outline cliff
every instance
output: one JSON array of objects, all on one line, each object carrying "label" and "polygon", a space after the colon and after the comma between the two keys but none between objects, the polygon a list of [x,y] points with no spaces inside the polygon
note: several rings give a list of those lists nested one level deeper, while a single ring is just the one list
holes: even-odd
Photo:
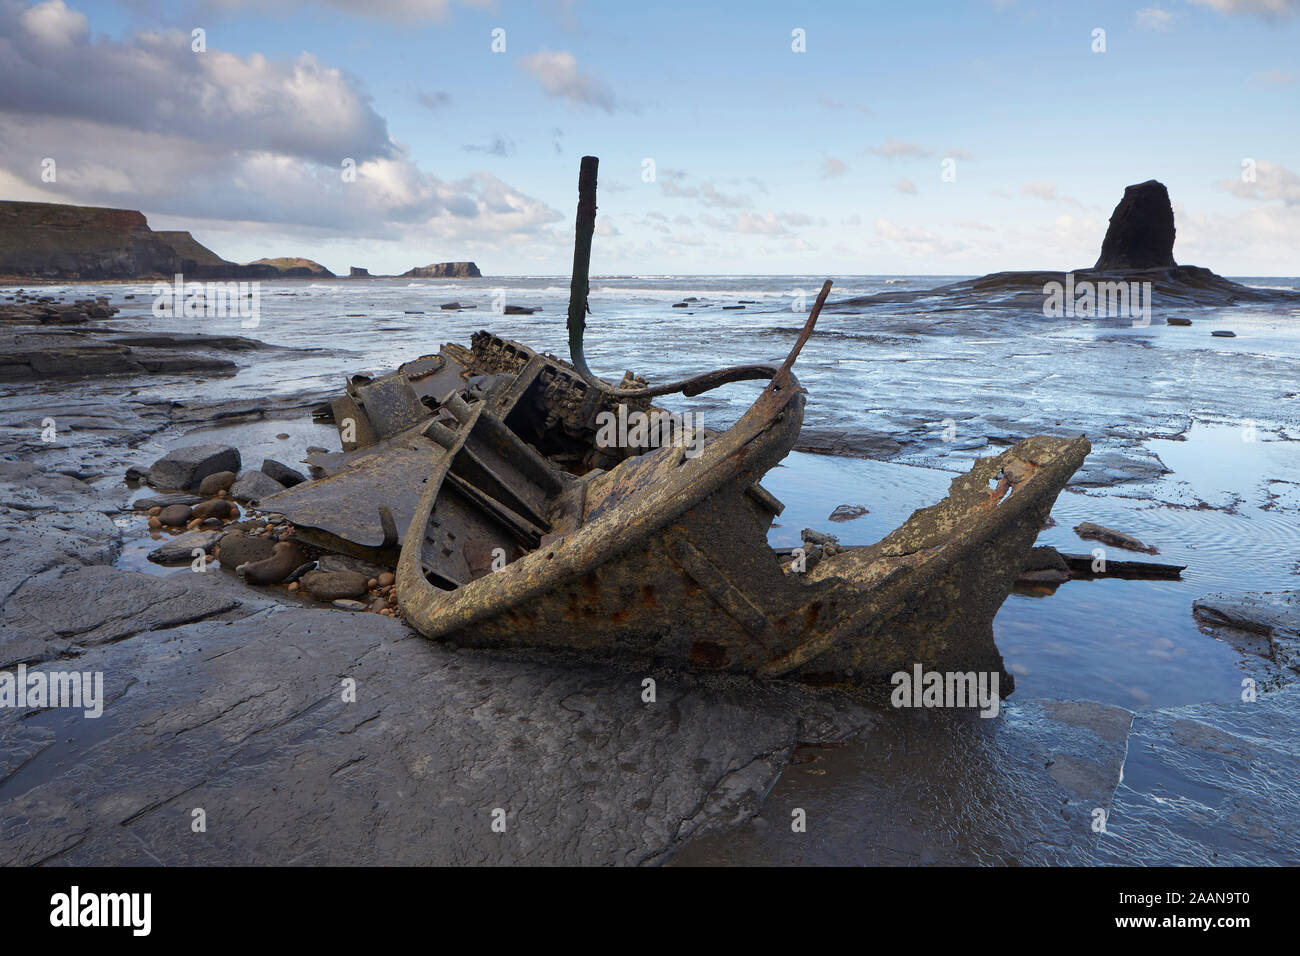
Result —
[{"label": "cliff", "polygon": [[139,211],[52,203],[0,201],[0,275],[46,279],[83,280],[169,278],[178,273],[194,279],[254,279],[279,277],[286,273],[269,262],[241,265],[225,260],[199,242],[187,231],[153,231]]}]

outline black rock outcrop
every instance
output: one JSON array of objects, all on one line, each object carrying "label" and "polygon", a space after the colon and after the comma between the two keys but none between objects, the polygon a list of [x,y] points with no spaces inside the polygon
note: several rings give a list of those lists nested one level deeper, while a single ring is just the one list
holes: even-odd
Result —
[{"label": "black rock outcrop", "polygon": [[1128,186],[1111,216],[1095,270],[1145,269],[1171,267],[1176,265],[1173,255],[1175,236],[1174,214],[1166,187],[1156,180]]}]

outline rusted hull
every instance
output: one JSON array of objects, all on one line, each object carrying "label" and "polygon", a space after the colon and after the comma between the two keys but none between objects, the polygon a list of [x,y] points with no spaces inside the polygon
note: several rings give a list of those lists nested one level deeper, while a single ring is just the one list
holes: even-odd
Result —
[{"label": "rusted hull", "polygon": [[851,688],[879,685],[894,672],[913,668],[1000,671],[1005,691],[1012,685],[993,639],[992,624],[1059,492],[1090,450],[1085,439],[1032,438],[958,477],[946,501],[921,511],[878,545],[834,554],[806,573],[795,572],[765,541],[773,512],[756,483],[792,448],[802,422],[804,395],[792,375],[768,388],[735,427],[712,438],[699,458],[689,459],[677,448],[664,448],[627,459],[600,476],[582,480],[581,504],[566,531],[547,536],[539,548],[516,555],[500,569],[451,589],[430,582],[425,543],[456,456],[490,413],[485,407],[459,426],[445,461],[430,477],[400,553],[397,596],[406,619],[425,635],[472,646],[549,648],[598,655],[636,654],[678,661],[692,666]]}]

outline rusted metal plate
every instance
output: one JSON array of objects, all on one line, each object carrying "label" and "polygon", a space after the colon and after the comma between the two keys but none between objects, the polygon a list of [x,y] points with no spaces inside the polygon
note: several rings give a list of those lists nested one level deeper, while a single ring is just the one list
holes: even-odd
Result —
[{"label": "rusted metal plate", "polygon": [[400,538],[409,526],[424,487],[424,482],[445,452],[439,445],[421,435],[418,426],[398,436],[341,456],[339,471],[332,476],[305,483],[262,500],[260,510],[283,515],[299,529],[315,530],[360,549],[375,549],[384,545],[384,533],[379,514],[379,506],[387,506],[392,512]]}]

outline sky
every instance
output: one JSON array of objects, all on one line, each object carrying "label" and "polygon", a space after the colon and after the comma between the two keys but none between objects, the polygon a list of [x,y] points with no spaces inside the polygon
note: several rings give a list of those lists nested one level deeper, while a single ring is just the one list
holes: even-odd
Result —
[{"label": "sky", "polygon": [[195,3],[0,0],[0,198],[140,209],[155,229],[185,229],[228,260],[302,255],[345,275],[352,265],[392,274],[432,262],[473,259],[486,275],[566,275],[571,267],[579,157],[600,157],[599,208],[592,274],[966,274],[1091,266],[1124,186],[1154,178],[1168,185],[1177,218],[1176,259],[1229,275],[1296,276],[1300,263],[1300,0],[856,2],[736,3],[415,0],[205,0]]}]

